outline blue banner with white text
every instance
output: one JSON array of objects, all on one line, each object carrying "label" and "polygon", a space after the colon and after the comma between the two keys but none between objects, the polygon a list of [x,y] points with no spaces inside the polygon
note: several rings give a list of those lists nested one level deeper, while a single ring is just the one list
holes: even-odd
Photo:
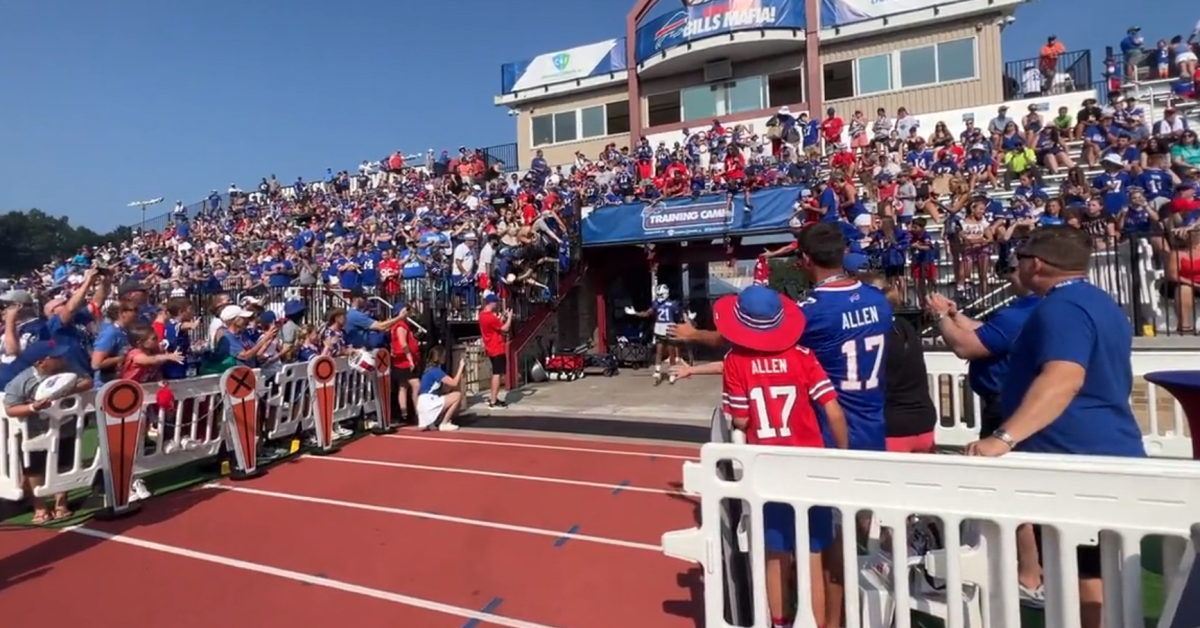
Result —
[{"label": "blue banner with white text", "polygon": [[673,11],[641,23],[636,30],[635,47],[636,62],[641,62],[665,50],[687,43],[714,36],[738,31],[768,29],[802,29],[806,27],[805,4],[803,0],[690,0],[685,8]]},{"label": "blue banner with white text", "polygon": [[751,195],[753,207],[748,209],[741,194],[736,194],[731,205],[726,194],[709,194],[694,198],[671,199],[652,203],[639,203],[596,207],[583,218],[581,233],[584,246],[631,244],[738,236],[783,233],[787,231],[801,187],[782,187],[759,190]]}]

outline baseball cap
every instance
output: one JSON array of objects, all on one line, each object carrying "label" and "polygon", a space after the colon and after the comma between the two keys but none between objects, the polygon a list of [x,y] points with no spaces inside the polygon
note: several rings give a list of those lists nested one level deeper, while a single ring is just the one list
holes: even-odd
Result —
[{"label": "baseball cap", "polygon": [[293,316],[307,310],[305,303],[298,299],[287,300],[284,306],[284,316]]},{"label": "baseball cap", "polygon": [[120,285],[118,289],[118,295],[124,295],[135,292],[144,292],[148,290],[146,286],[138,282],[133,281],[129,282],[126,282]]},{"label": "baseball cap", "polygon": [[255,314],[236,305],[228,305],[220,310],[219,317],[222,321],[227,322],[240,318],[252,318]]},{"label": "baseball cap", "polygon": [[484,298],[484,303],[497,303],[501,300],[496,293],[487,293]]},{"label": "baseball cap", "polygon": [[28,363],[36,363],[48,358],[63,357],[69,352],[69,346],[65,344],[52,341],[39,341],[30,344],[22,351],[19,358]]}]

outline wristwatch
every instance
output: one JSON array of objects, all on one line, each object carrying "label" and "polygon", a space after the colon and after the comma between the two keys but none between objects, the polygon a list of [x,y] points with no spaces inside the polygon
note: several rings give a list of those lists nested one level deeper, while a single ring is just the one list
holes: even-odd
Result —
[{"label": "wristwatch", "polygon": [[1016,443],[1015,439],[1003,429],[998,429],[992,432],[991,437],[1001,441],[1011,450],[1015,447]]}]

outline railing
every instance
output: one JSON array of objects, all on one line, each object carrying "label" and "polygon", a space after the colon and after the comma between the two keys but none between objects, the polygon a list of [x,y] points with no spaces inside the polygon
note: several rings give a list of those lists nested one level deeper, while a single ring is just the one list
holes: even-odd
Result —
[{"label": "railing", "polygon": [[[1078,92],[1092,89],[1092,56],[1089,50],[1065,52],[1057,60],[1054,76],[1050,85],[1045,84],[1045,74],[1042,73],[1040,93],[1045,95]],[[1008,86],[1005,91],[1006,99],[1012,99],[1030,95],[1025,92],[1025,73],[1031,64],[1036,71],[1042,72],[1041,58],[1034,58],[1005,62],[1004,69],[1005,82]]]},{"label": "railing", "polygon": [[[863,518],[871,523],[864,551],[848,526],[831,552],[857,558],[844,561],[853,575],[845,578],[845,626],[877,628],[943,623],[949,628],[996,628],[1027,625],[1022,619],[1041,619],[1035,625],[1075,628],[1082,625],[1076,545],[1091,546],[1103,583],[1103,607],[1093,609],[1108,627],[1141,628],[1146,625],[1175,626],[1181,597],[1194,565],[1200,537],[1200,466],[1190,461],[1012,454],[999,458],[857,452],[736,445],[722,414],[715,412],[713,433],[721,440],[703,446],[699,462],[683,463],[683,490],[699,498],[700,527],[663,535],[664,554],[701,565],[706,628],[769,627],[766,558],[763,509],[766,504],[783,504],[799,514],[813,508],[832,508],[844,523]],[[1028,554],[1018,554],[1018,537],[1035,537],[1029,523],[1040,527],[1039,558],[1044,570],[1045,610],[1022,612],[1017,566]],[[821,582],[822,573],[810,571],[812,560],[796,560],[794,587],[784,586],[783,599],[796,602],[796,626],[824,624],[824,616],[814,621],[810,582]],[[794,517],[798,548],[811,536],[809,517]]]}]

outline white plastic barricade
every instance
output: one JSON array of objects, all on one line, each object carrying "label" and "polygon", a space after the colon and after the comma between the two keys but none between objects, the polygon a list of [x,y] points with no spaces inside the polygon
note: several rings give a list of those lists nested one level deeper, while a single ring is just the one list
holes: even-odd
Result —
[{"label": "white plastic barricade", "polygon": [[[22,469],[30,465],[31,455],[46,452],[46,480],[33,491],[38,498],[93,486],[103,461],[95,452],[97,427],[94,390],[81,394],[56,400],[40,416],[48,427],[45,431],[31,431],[28,422],[6,416],[0,403],[0,499],[18,500],[23,496]],[[134,478],[217,456],[230,438],[226,417],[227,404],[220,384],[221,376],[211,376],[142,385],[143,439],[133,461]],[[266,385],[255,370],[255,397],[265,402],[267,417],[275,420],[267,438],[277,439],[315,428],[316,410],[306,364],[289,364],[277,375],[276,386]],[[335,384],[330,396],[335,423],[379,413],[376,390],[380,385],[375,375],[351,371],[345,359],[332,360]],[[174,398],[174,408],[159,408],[158,392],[166,385]]]},{"label": "white plastic barricade", "polygon": [[[1200,517],[1200,465],[1185,461],[1099,458],[1076,456],[1011,455],[996,459],[751,446],[713,443],[701,448],[701,462],[684,464],[684,490],[701,496],[701,528],[667,533],[662,539],[665,554],[701,564],[705,571],[705,614],[708,628],[726,628],[723,610],[729,596],[727,580],[716,574],[722,560],[722,500],[740,500],[749,504],[752,606],[755,628],[767,628],[762,509],[767,502],[787,503],[802,512],[813,506],[831,506],[849,523],[859,511],[870,510],[879,524],[893,529],[897,539],[907,539],[912,517],[941,521],[945,550],[916,557],[927,575],[945,583],[937,592],[909,580],[908,542],[894,543],[890,578],[860,567],[858,578],[846,577],[846,627],[909,627],[912,609],[943,616],[948,628],[1002,628],[1021,625],[1016,563],[1016,528],[1023,523],[1042,524],[1046,626],[1073,628],[1080,625],[1075,546],[1099,541],[1105,589],[1106,626],[1143,626],[1141,542],[1148,534],[1168,537],[1169,594],[1190,575],[1180,558],[1192,553],[1186,542]],[[809,578],[807,560],[798,561],[797,626],[812,626]],[[842,535],[842,555],[858,556],[854,534]],[[797,517],[797,545],[803,547],[808,536],[806,517]],[[727,481],[721,470],[726,464],[742,470],[742,480]]]},{"label": "white plastic barricade", "polygon": [[265,399],[268,424],[267,435],[269,439],[279,439],[295,435],[304,430],[312,430],[312,418],[307,363],[286,364],[275,377],[275,381]]},{"label": "white plastic barricade", "polygon": [[[936,444],[943,447],[962,447],[977,439],[979,430],[978,421],[982,410],[979,398],[970,392],[967,382],[967,362],[958,358],[948,351],[929,351],[925,355],[930,384],[930,392],[940,420],[935,430]],[[1146,449],[1150,456],[1173,458],[1192,458],[1191,440],[1186,433],[1187,425],[1186,416],[1177,400],[1169,412],[1160,411],[1160,398],[1166,393],[1157,387],[1147,384],[1146,397],[1138,403],[1140,417],[1146,424],[1143,429]],[[1200,361],[1200,351],[1134,351],[1131,357],[1134,377],[1140,377],[1156,371],[1185,370],[1194,368]]]}]

